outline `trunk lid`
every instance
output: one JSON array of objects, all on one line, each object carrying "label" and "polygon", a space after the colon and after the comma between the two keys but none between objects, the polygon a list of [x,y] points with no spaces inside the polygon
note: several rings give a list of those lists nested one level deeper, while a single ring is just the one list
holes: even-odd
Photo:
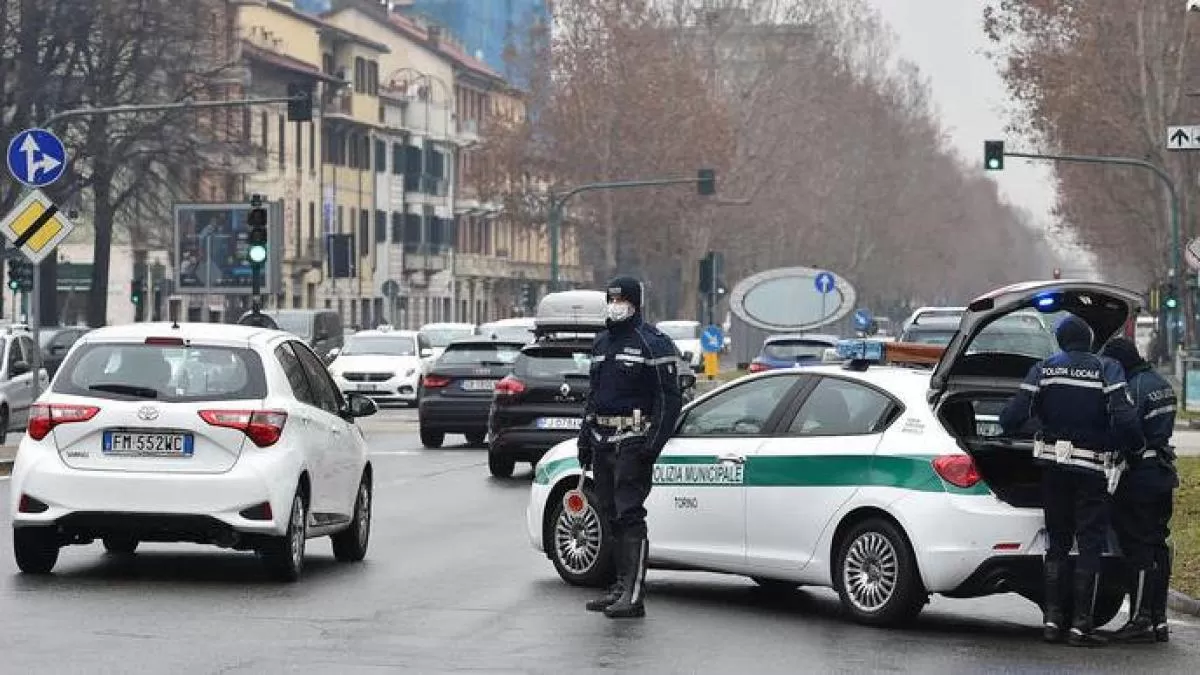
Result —
[{"label": "trunk lid", "polygon": [[1128,320],[1141,310],[1141,300],[1138,294],[1118,286],[1092,281],[1055,281],[1030,282],[1003,287],[981,296],[969,304],[954,335],[932,372],[929,397],[933,403],[952,390],[976,387],[986,390],[1014,388],[1032,365],[1045,356],[1020,351],[1029,344],[1016,340],[978,351],[973,350],[981,333],[996,322],[1015,313],[1032,310],[1057,317],[1070,313],[1084,320],[1092,329],[1098,347],[1122,329]]}]

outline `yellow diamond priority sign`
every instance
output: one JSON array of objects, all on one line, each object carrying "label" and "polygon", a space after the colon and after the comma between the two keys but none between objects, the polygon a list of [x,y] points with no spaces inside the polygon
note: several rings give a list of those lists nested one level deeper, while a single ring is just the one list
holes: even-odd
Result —
[{"label": "yellow diamond priority sign", "polygon": [[34,265],[38,264],[54,251],[58,244],[70,234],[74,225],[45,194],[38,190],[33,190],[0,222],[0,231],[13,247],[19,249]]}]

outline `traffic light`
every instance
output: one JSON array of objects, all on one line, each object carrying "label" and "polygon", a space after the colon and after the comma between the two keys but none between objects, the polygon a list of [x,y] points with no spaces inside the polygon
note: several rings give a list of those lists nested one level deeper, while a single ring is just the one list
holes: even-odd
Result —
[{"label": "traffic light", "polygon": [[286,86],[289,100],[287,107],[287,120],[296,122],[312,120],[312,89],[310,85],[301,83],[291,83]]},{"label": "traffic light", "polygon": [[1062,278],[1062,274],[1061,269],[1057,268],[1054,268],[1053,273],[1053,279],[1058,280]]},{"label": "traffic light", "polygon": [[706,296],[718,291],[723,273],[723,253],[711,251],[699,262],[699,291]]},{"label": "traffic light", "polygon": [[9,289],[14,292],[20,290],[21,284],[21,265],[23,261],[19,257],[8,258],[8,280],[7,284]]},{"label": "traffic light", "polygon": [[704,196],[710,196],[716,193],[715,182],[715,171],[712,169],[700,169],[698,172],[697,184],[698,194]]},{"label": "traffic light", "polygon": [[247,256],[250,263],[256,266],[260,265],[266,260],[268,252],[267,221],[267,211],[261,204],[261,198],[255,195],[248,217],[248,245]]},{"label": "traffic light", "polygon": [[986,170],[1002,170],[1004,167],[1004,141],[984,141],[985,167]]},{"label": "traffic light", "polygon": [[1177,290],[1174,284],[1168,284],[1164,286],[1162,296],[1162,307],[1169,310],[1175,310],[1178,306],[1178,297]]},{"label": "traffic light", "polygon": [[136,306],[139,306],[143,303],[145,291],[144,279],[136,278],[131,280],[130,291],[130,302]]},{"label": "traffic light", "polygon": [[532,294],[532,287],[530,283],[526,282],[521,284],[520,291],[520,306],[528,310],[533,308],[534,306]]},{"label": "traffic light", "polygon": [[20,260],[20,290],[25,293],[29,293],[33,291],[34,285],[34,266],[27,260]]}]

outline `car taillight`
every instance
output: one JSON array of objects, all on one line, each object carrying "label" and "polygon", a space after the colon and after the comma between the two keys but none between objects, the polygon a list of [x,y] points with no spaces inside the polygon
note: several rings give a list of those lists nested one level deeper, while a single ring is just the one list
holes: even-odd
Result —
[{"label": "car taillight", "polygon": [[510,376],[506,376],[498,382],[495,387],[495,392],[496,396],[516,396],[522,394],[526,389],[525,385],[520,380]]},{"label": "car taillight", "polygon": [[198,415],[210,425],[240,430],[259,447],[268,447],[279,441],[287,419],[287,412],[275,410],[201,410]]},{"label": "car taillight", "polygon": [[768,370],[769,368],[768,366],[762,363],[758,362],[752,362],[749,367],[749,372],[753,373],[762,372]]},{"label": "car taillight", "polygon": [[426,375],[422,381],[422,386],[426,388],[440,388],[449,384],[451,378],[437,375]]},{"label": "car taillight", "polygon": [[981,477],[971,457],[967,455],[957,454],[955,455],[944,455],[935,458],[932,463],[934,469],[941,478],[953,485],[960,488],[969,488],[980,482]]},{"label": "car taillight", "polygon": [[52,404],[41,403],[32,405],[27,428],[27,435],[35,440],[43,440],[57,425],[86,421],[91,419],[99,412],[100,408],[93,406],[86,406],[67,404]]}]

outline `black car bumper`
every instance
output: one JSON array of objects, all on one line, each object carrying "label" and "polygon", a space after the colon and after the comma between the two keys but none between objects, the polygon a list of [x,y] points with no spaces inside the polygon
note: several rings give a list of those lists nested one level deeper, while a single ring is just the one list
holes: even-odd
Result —
[{"label": "black car bumper", "polygon": [[419,403],[419,424],[424,429],[449,433],[486,433],[488,429],[488,421],[491,399],[452,399],[424,396]]},{"label": "black car bumper", "polygon": [[[1035,601],[1040,601],[1044,592],[1044,561],[1041,555],[1003,555],[990,558],[982,563],[959,587],[943,595],[954,598],[970,598],[1012,592]],[[1108,555],[1102,558],[1102,578],[1108,581],[1122,582],[1127,574],[1127,567],[1124,559],[1118,556]],[[1072,555],[1070,559],[1072,565],[1076,556]]]}]

